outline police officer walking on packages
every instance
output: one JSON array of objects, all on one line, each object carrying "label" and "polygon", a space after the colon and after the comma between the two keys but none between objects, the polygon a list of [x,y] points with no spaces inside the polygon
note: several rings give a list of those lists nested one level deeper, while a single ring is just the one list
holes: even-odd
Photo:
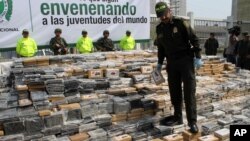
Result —
[{"label": "police officer walking on packages", "polygon": [[54,55],[63,55],[67,54],[67,47],[68,45],[65,39],[61,37],[62,30],[58,28],[56,28],[54,34],[55,32],[55,37],[50,40],[50,47],[51,49],[54,53]]},{"label": "police officer walking on packages", "polygon": [[215,34],[214,33],[210,33],[210,37],[206,40],[204,47],[205,47],[205,52],[207,56],[212,55],[214,55],[214,57],[217,53],[217,49],[219,48],[219,44],[217,39],[215,38]]},{"label": "police officer walking on packages", "polygon": [[157,35],[158,57],[158,61],[157,70],[160,71],[162,67],[163,62],[166,57],[167,61],[167,65],[168,81],[170,92],[171,101],[174,107],[174,115],[169,117],[165,119],[165,125],[171,126],[183,124],[182,111],[182,102],[183,104],[182,95],[182,82],[184,87],[184,96],[188,125],[192,133],[197,133],[199,129],[196,124],[197,120],[196,101],[195,96],[196,90],[195,69],[194,71],[195,65],[199,68],[202,64],[200,52],[199,43],[198,39],[191,28],[186,22],[182,20],[172,16],[169,8],[165,2],[158,2],[155,7],[156,13],[158,18],[160,18],[161,22],[156,28]]},{"label": "police officer walking on packages", "polygon": [[98,51],[114,51],[114,46],[113,41],[109,38],[109,34],[110,34],[108,30],[105,30],[103,33],[103,37],[102,37],[99,39],[98,40],[96,44],[96,47]]}]

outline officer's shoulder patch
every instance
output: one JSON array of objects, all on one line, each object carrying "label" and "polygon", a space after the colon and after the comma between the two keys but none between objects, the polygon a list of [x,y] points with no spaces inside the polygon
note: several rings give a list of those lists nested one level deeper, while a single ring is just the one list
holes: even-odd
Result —
[{"label": "officer's shoulder patch", "polygon": [[175,16],[173,16],[173,19],[180,20],[184,20],[184,18]]},{"label": "officer's shoulder patch", "polygon": [[183,23],[186,28],[190,27],[190,25],[188,21],[183,21]]}]

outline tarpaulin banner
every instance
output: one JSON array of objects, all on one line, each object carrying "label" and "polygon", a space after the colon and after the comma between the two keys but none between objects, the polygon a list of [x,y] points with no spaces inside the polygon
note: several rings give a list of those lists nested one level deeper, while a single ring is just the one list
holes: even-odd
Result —
[{"label": "tarpaulin banner", "polygon": [[88,31],[89,36],[95,41],[102,36],[104,30],[110,30],[110,38],[115,41],[120,40],[125,34],[126,30],[130,30],[132,32],[132,36],[137,40],[146,40],[150,38],[150,0],[52,0],[0,0],[0,48],[10,48],[15,47],[18,39],[22,37],[21,33],[23,29],[29,29],[31,38],[34,38],[38,45],[48,45],[50,40],[54,35],[54,31],[57,27],[62,29],[62,35],[68,43],[74,44],[81,35],[81,31],[84,30]]}]

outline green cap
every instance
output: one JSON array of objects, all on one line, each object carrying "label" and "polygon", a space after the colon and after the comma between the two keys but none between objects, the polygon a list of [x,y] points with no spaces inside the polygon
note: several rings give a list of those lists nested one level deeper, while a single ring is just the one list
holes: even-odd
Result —
[{"label": "green cap", "polygon": [[166,11],[167,9],[168,11],[168,7],[166,3],[164,2],[158,2],[155,7],[155,10],[157,17],[160,17],[164,15]]},{"label": "green cap", "polygon": [[62,33],[62,30],[60,28],[56,28],[58,29],[55,29],[55,33]]}]

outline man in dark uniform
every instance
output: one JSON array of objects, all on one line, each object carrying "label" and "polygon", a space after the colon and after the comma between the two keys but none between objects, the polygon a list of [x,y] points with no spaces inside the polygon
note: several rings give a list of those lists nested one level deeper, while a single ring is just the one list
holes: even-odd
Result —
[{"label": "man in dark uniform", "polygon": [[248,67],[248,63],[249,59],[247,58],[249,54],[250,56],[250,47],[249,36],[248,32],[244,32],[243,34],[242,32],[243,38],[243,39],[237,42],[236,47],[235,45],[235,50],[237,57],[237,67],[239,67],[243,69],[247,69]]},{"label": "man in dark uniform", "polygon": [[62,30],[58,28],[56,28],[54,34],[55,32],[55,37],[51,38],[50,43],[50,47],[51,49],[54,53],[54,55],[63,55],[67,54],[67,47],[68,45],[65,39],[61,37]]},{"label": "man in dark uniform", "polygon": [[194,65],[198,66],[199,68],[202,64],[200,52],[199,43],[198,39],[189,25],[184,21],[180,19],[173,17],[167,4],[163,2],[158,2],[155,7],[156,13],[158,18],[160,18],[161,22],[156,28],[157,35],[158,57],[158,61],[157,70],[160,71],[162,67],[163,62],[166,57],[167,61],[167,65],[168,81],[172,105],[174,106],[174,115],[167,118],[165,124],[171,126],[176,125],[183,124],[182,111],[182,102],[183,104],[182,95],[182,82],[184,85],[184,97],[187,116],[188,124],[192,133],[198,133],[198,128],[196,124],[197,120],[196,101],[195,97],[196,89],[196,83]]},{"label": "man in dark uniform", "polygon": [[109,32],[110,31],[106,30],[103,32],[103,37],[98,40],[96,44],[96,47],[98,51],[114,51],[114,46],[113,42],[109,37]]},{"label": "man in dark uniform", "polygon": [[217,50],[219,46],[218,41],[215,37],[214,33],[210,33],[210,37],[206,40],[204,47],[205,47],[205,52],[207,56],[212,55],[216,55],[217,54]]}]

